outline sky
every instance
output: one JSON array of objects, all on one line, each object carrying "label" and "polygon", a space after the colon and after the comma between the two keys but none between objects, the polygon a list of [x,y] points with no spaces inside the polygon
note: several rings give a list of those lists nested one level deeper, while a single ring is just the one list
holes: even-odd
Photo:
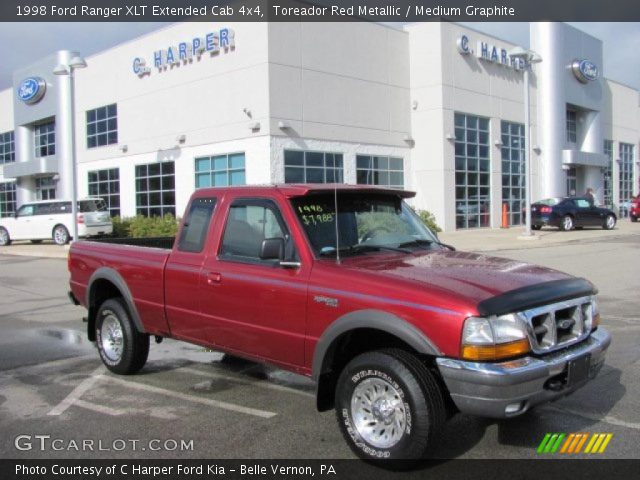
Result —
[{"label": "sky", "polygon": [[[0,65],[0,90],[10,87],[12,83],[12,72],[33,62],[57,50],[66,49],[79,51],[85,57],[162,27],[169,23],[61,23],[0,23],[0,57],[3,61]],[[604,52],[603,76],[640,90],[640,57],[637,53],[637,48],[640,44],[640,23],[570,23],[575,27],[602,40]],[[529,42],[528,23],[485,22],[483,23],[464,23],[464,25],[495,36],[504,40],[527,47]]]}]

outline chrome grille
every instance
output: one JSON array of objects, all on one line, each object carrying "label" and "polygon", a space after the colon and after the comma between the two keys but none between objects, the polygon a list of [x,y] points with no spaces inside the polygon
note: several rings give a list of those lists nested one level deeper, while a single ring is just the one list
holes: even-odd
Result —
[{"label": "chrome grille", "polygon": [[588,326],[592,324],[592,318],[591,297],[582,297],[539,307],[521,312],[520,316],[525,319],[528,334],[532,349],[536,353],[544,353],[556,350],[578,342],[587,337],[590,332]]}]

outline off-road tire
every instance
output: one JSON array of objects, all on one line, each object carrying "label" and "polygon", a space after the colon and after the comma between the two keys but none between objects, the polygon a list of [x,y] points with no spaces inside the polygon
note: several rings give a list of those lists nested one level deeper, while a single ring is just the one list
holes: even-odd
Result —
[{"label": "off-road tire", "polygon": [[[109,370],[117,374],[128,375],[138,372],[145,364],[148,358],[150,339],[149,335],[138,331],[132,321],[124,301],[120,298],[113,298],[105,301],[98,310],[95,323],[96,331],[96,343],[102,361]],[[110,341],[121,337],[119,354],[115,353],[113,345],[119,343]],[[109,331],[121,334],[110,336]]]},{"label": "off-road tire", "polygon": [[[403,350],[395,349],[386,349],[364,353],[351,360],[341,372],[336,386],[335,405],[338,424],[346,441],[354,453],[361,458],[368,461],[391,460],[414,461],[424,458],[443,425],[446,418],[446,412],[443,393],[435,378],[425,365],[415,356]],[[370,442],[383,441],[382,434],[376,438],[364,431],[369,440],[363,436],[353,415],[365,412],[367,407],[359,406],[361,397],[353,394],[359,386],[364,387],[364,382],[377,382],[389,384],[400,403],[405,421],[401,436],[391,446],[380,446]],[[364,417],[364,421],[374,421],[375,408],[371,408],[371,418]],[[392,415],[398,415],[397,407]]]}]

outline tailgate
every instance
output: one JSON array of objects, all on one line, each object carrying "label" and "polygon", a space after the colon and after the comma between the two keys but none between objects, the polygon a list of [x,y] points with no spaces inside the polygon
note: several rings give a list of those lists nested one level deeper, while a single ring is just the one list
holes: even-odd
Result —
[{"label": "tailgate", "polygon": [[94,212],[87,212],[82,214],[84,217],[84,221],[85,225],[90,227],[93,226],[98,226],[111,224],[111,220],[110,215],[108,211],[96,211]]}]

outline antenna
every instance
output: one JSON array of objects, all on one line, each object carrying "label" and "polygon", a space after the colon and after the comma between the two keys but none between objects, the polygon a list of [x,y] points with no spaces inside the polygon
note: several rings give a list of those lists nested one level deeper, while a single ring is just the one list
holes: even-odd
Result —
[{"label": "antenna", "polygon": [[334,183],[334,198],[335,220],[336,246],[336,265],[341,263],[339,247],[339,231],[338,220],[339,222],[338,215],[338,202],[337,187],[337,183]]}]

